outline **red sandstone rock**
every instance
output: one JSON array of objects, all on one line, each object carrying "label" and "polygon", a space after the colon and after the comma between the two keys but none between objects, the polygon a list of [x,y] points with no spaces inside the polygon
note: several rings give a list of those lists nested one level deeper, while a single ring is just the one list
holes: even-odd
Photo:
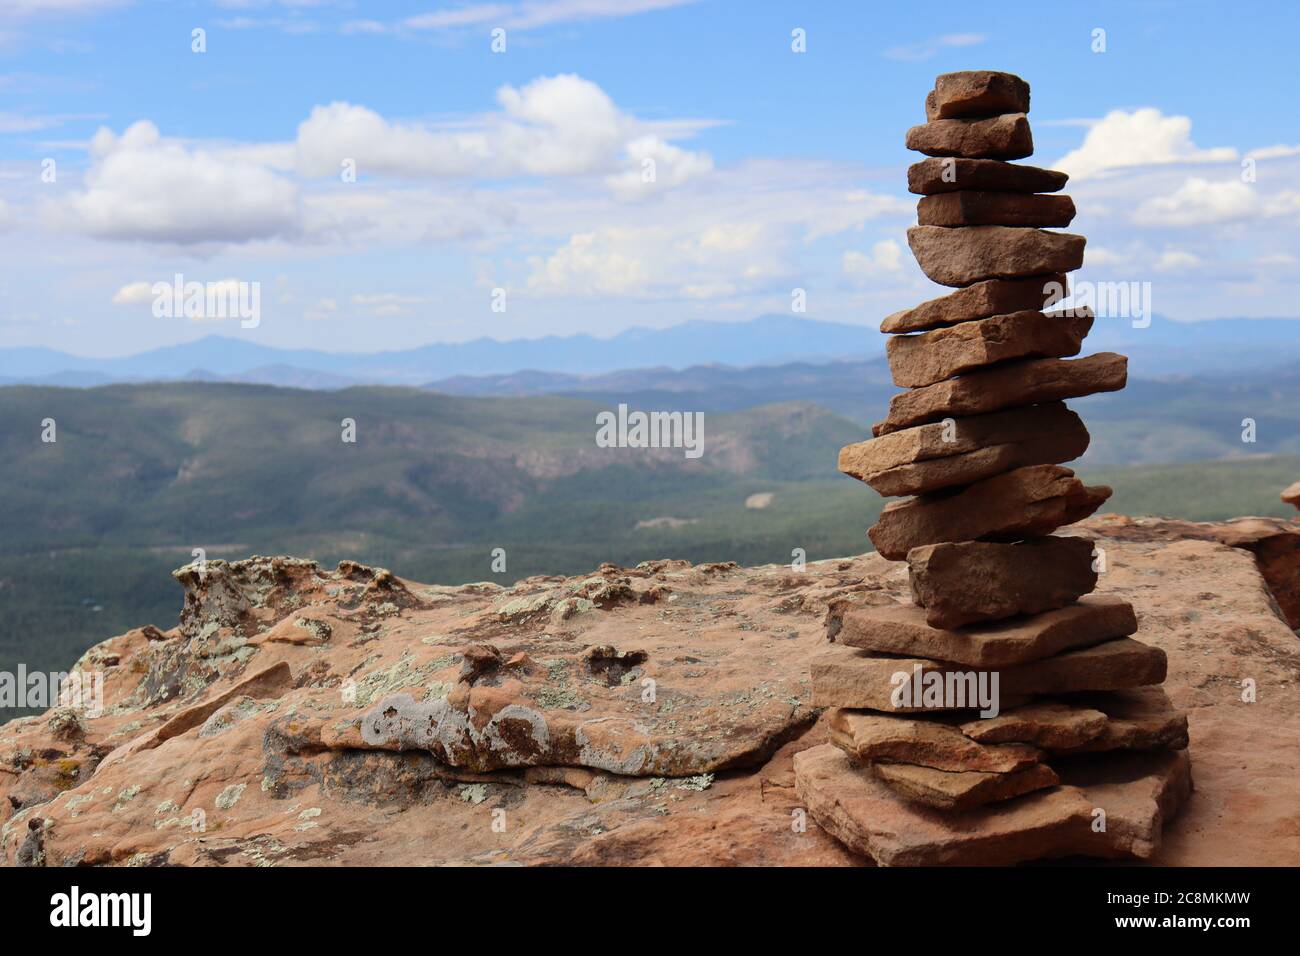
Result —
[{"label": "red sandstone rock", "polygon": [[1280,495],[1281,500],[1300,509],[1300,482],[1296,482],[1288,486]]},{"label": "red sandstone rock", "polygon": [[913,549],[907,556],[913,600],[924,609],[927,623],[935,628],[955,628],[974,623],[1042,612],[1064,607],[1095,588],[1097,580],[1091,539],[1050,535],[1010,544],[983,542],[942,543]]},{"label": "red sandstone rock", "polygon": [[967,321],[1027,310],[1041,311],[1063,298],[1067,287],[1067,276],[1062,273],[1023,279],[993,279],[983,281],[921,304],[913,308],[891,314],[882,321],[880,331],[886,333],[920,332]]},{"label": "red sandstone rock", "polygon": [[[883,782],[873,779],[834,746],[820,746],[795,755],[795,775],[798,792],[813,819],[849,847],[887,866],[956,865],[1005,865],[1031,860],[1076,855],[1149,858],[1160,848],[1164,824],[1177,814],[1191,791],[1190,765],[1185,750],[1147,755],[1109,755],[1106,760],[1060,771],[1064,785],[1029,794],[1012,802],[973,809],[957,816],[899,799]],[[1096,807],[1107,808],[1107,827],[1101,833],[1093,829]]]},{"label": "red sandstone rock", "polygon": [[[978,693],[993,695],[992,675],[997,673],[996,706],[1019,706],[1010,701],[1030,695],[1045,695],[1130,688],[1163,682],[1167,670],[1166,654],[1161,650],[1126,636],[1084,648],[1065,651],[1054,656],[1004,668],[978,667],[923,658],[886,655],[841,645],[822,652],[812,660],[813,706],[871,710],[887,713],[911,714],[988,708],[988,702],[977,698]],[[984,688],[979,687],[980,675],[984,675]]]},{"label": "red sandstone rock", "polygon": [[1005,773],[1030,767],[1038,762],[1040,754],[1037,748],[1023,744],[989,745],[978,743],[950,723],[932,719],[910,719],[864,711],[833,709],[827,713],[827,727],[831,742],[863,763],[881,761],[916,765],[947,771],[979,771]]},{"label": "red sandstone rock", "polygon": [[902,605],[873,607],[844,611],[838,627],[834,610],[829,621],[828,635],[839,644],[878,652],[947,661],[978,667],[1007,667],[1039,660],[1067,650],[1093,645],[1135,633],[1138,625],[1131,605],[1109,596],[1095,595],[1043,613],[957,629],[936,628],[927,623],[925,608]]},{"label": "red sandstone rock", "polygon": [[973,720],[961,725],[962,734],[987,744],[1020,743],[1030,744],[1058,754],[1107,751],[1121,749],[1153,750],[1186,748],[1188,741],[1187,715],[1175,709],[1162,687],[1149,686],[1094,694],[1075,694],[1063,699],[1037,702],[1015,708],[988,720]]},{"label": "red sandstone rock", "polygon": [[917,494],[968,483],[1028,465],[1062,463],[1081,456],[1088,446],[1090,438],[1079,417],[1059,401],[1007,411],[917,426],[844,447],[839,454],[839,471],[865,482],[881,494],[888,496]]},{"label": "red sandstone rock", "polygon": [[937,77],[933,93],[934,112],[938,118],[984,117],[1007,113],[1028,113],[1030,104],[1030,85],[1019,77],[1006,72],[978,70],[946,73]]},{"label": "red sandstone rock", "polygon": [[872,428],[877,436],[911,426],[953,416],[980,415],[1009,408],[1122,389],[1126,383],[1127,358],[1114,353],[1097,353],[1077,360],[1047,359],[1028,360],[974,372],[958,378],[898,394],[891,399],[887,418]]},{"label": "red sandstone rock", "polygon": [[1058,775],[1046,764],[1037,764],[1018,770],[1001,773],[970,771],[949,772],[922,766],[884,763],[871,766],[873,773],[892,790],[906,800],[949,812],[959,812],[1058,785]]},{"label": "red sandstone rock", "polygon": [[1094,320],[1090,310],[1082,309],[1065,314],[1046,314],[1036,311],[1024,311],[977,320],[914,335],[891,337],[887,342],[887,355],[895,385],[906,387],[921,387],[988,366],[1015,359],[1076,356]]},{"label": "red sandstone rock", "polygon": [[[635,594],[667,586],[680,600],[643,605],[635,599],[571,616],[553,631],[547,610],[503,624],[497,612],[526,604],[546,605],[592,577],[531,579],[509,589],[483,583],[462,586],[404,585],[420,605],[392,610],[370,597],[363,570],[346,577],[305,562],[263,558],[244,567],[242,593],[251,598],[247,634],[223,627],[219,638],[242,656],[202,656],[216,645],[200,635],[209,618],[193,617],[194,635],[140,627],[90,648],[80,666],[104,672],[104,712],[69,738],[66,707],[0,725],[0,860],[12,864],[33,820],[44,820],[47,863],[266,866],[485,864],[670,865],[854,865],[869,860],[829,837],[812,811],[806,833],[791,834],[791,812],[807,805],[796,793],[792,757],[825,741],[824,724],[807,727],[810,656],[825,646],[822,617],[835,599],[906,601],[909,586],[902,566],[870,554],[807,563],[805,572],[664,561],[595,573],[604,581],[627,577]],[[1293,693],[1300,643],[1276,607],[1254,553],[1222,542],[1256,540],[1243,528],[1272,526],[1275,537],[1296,526],[1275,519],[1211,524],[1106,515],[1068,530],[1092,538],[1108,553],[1100,590],[1132,603],[1142,623],[1141,639],[1169,652],[1166,690],[1175,708],[1186,713],[1195,745],[1197,796],[1167,827],[1157,853],[1155,827],[1133,829],[1128,809],[1152,803],[1122,787],[1092,795],[1085,807],[1107,806],[1109,839],[1138,841],[1157,865],[1300,866],[1295,838],[1295,741],[1300,738],[1300,696]],[[439,692],[459,675],[461,647],[494,643],[509,660],[526,651],[534,660],[518,702],[530,707],[541,690],[562,711],[566,691],[605,718],[636,704],[644,690],[636,682],[610,689],[586,670],[582,649],[600,645],[646,650],[660,701],[647,715],[657,739],[743,757],[707,785],[585,768],[544,766],[479,773],[439,764],[427,753],[309,748],[288,757],[285,740],[358,711],[344,706],[342,680],[352,671],[357,695],[370,694],[379,682],[408,681],[411,697]],[[103,753],[281,661],[290,665],[297,685],[277,698],[233,698],[201,725],[96,771]],[[954,836],[951,814],[927,810],[942,842],[895,843],[890,858],[940,862],[949,850],[971,864],[1004,862],[985,828]],[[335,633],[324,645],[251,642],[256,635],[303,616],[331,621]],[[879,827],[901,819],[892,807],[923,811],[867,776],[886,803],[867,812]],[[1077,756],[1052,762],[1064,785],[992,808],[1004,824],[1007,809],[1069,788]],[[502,834],[488,825],[494,808],[506,808],[512,825]],[[1259,687],[1259,703],[1243,704],[1240,683],[1249,677]],[[220,811],[215,798],[242,783],[242,797]],[[551,680],[546,666],[557,660],[569,686]],[[1138,753],[1140,773],[1166,756]],[[197,809],[207,812],[207,832],[190,828]],[[1091,852],[1075,844],[1061,853]]]},{"label": "red sandstone rock", "polygon": [[[973,719],[959,725],[964,736],[983,743],[1022,742],[1053,751],[1077,750],[1105,733],[1109,718],[1104,712],[1062,700],[1047,699],[1033,702],[1005,710],[995,717]],[[1156,690],[1160,688],[1139,688],[1139,691]],[[1112,694],[1130,693],[1135,691],[1116,691]]]},{"label": "red sandstone rock", "polygon": [[908,228],[909,245],[922,271],[933,281],[946,286],[966,286],[979,281],[994,278],[1016,278],[1074,271],[1082,266],[1086,239],[1082,236],[1035,229],[991,225],[956,228],[920,225]]},{"label": "red sandstone rock", "polygon": [[914,164],[908,168],[908,189],[914,194],[931,195],[962,190],[984,190],[1023,193],[1055,192],[1063,188],[1068,180],[1067,173],[989,159],[974,159],[954,157],[931,157]]},{"label": "red sandstone rock", "polygon": [[961,190],[923,197],[918,203],[918,224],[925,226],[954,227],[986,225],[997,225],[1013,227],[1066,227],[1073,220],[1076,210],[1071,198],[1064,195],[1041,195],[1007,192]]},{"label": "red sandstone rock", "polygon": [[911,128],[906,135],[906,147],[933,157],[953,157],[995,159],[1003,160],[1023,158],[1033,153],[1032,136],[1027,118],[1022,114],[1005,114],[985,119],[939,119]]},{"label": "red sandstone rock", "polygon": [[1008,541],[1052,533],[1056,528],[1082,519],[1093,513],[1112,493],[1107,486],[1084,486],[1070,469],[1055,465],[1029,466],[979,481],[956,492],[927,494],[888,504],[868,533],[879,554],[891,560],[902,560],[912,548],[944,542],[982,539]]}]

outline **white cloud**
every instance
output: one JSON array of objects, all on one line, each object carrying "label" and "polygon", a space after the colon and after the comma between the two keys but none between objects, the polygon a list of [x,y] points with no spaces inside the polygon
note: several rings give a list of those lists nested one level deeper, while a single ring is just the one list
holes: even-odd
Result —
[{"label": "white cloud", "polygon": [[1085,264],[1089,267],[1104,267],[1113,266],[1125,262],[1126,258],[1110,249],[1089,244],[1085,250]]},{"label": "white cloud", "polygon": [[902,246],[895,239],[885,239],[874,244],[869,254],[854,250],[847,250],[843,255],[841,265],[843,273],[851,279],[861,282],[887,275],[897,275],[902,272],[903,262]]},{"label": "white cloud", "polygon": [[5,0],[0,5],[0,16],[17,19],[46,14],[87,14],[125,5],[130,0]]},{"label": "white cloud", "polygon": [[509,4],[499,3],[477,4],[464,7],[435,11],[408,17],[403,23],[408,27],[419,30],[437,30],[498,22],[511,13],[514,8]]},{"label": "white cloud", "polygon": [[1185,272],[1200,269],[1203,265],[1203,260],[1196,254],[1184,250],[1170,249],[1163,251],[1154,264],[1154,269],[1160,272],[1173,273]]},{"label": "white cloud", "polygon": [[892,47],[884,51],[883,56],[889,59],[911,62],[918,62],[932,58],[944,49],[970,47],[984,43],[987,39],[987,35],[976,33],[954,33],[938,36],[921,42]]},{"label": "white cloud", "polygon": [[1293,216],[1300,208],[1300,192],[1286,190],[1270,194],[1264,193],[1262,186],[1235,179],[1214,182],[1197,176],[1185,180],[1177,190],[1165,196],[1155,196],[1143,201],[1134,214],[1134,221],[1140,225],[1185,227]]},{"label": "white cloud", "polygon": [[1279,144],[1272,146],[1251,150],[1245,154],[1245,158],[1254,160],[1282,158],[1300,155],[1300,145],[1291,145]]},{"label": "white cloud", "polygon": [[441,30],[480,26],[504,27],[508,29],[527,30],[561,23],[623,17],[692,4],[698,0],[525,0],[515,3],[483,3],[431,12],[410,17],[403,22],[406,27],[417,30]]},{"label": "white cloud", "polygon": [[102,127],[91,140],[92,165],[85,178],[84,189],[53,209],[56,220],[68,220],[71,227],[97,238],[154,241],[172,243],[235,242],[295,234],[299,228],[299,200],[296,186],[264,167],[163,138],[154,124],[139,120],[119,136]]},{"label": "white cloud", "polygon": [[[419,178],[503,178],[515,176],[569,176],[607,172],[610,186],[620,195],[634,199],[659,189],[679,185],[712,169],[712,159],[667,143],[648,125],[621,111],[600,87],[573,74],[539,78],[519,88],[506,85],[497,92],[501,110],[463,128],[446,128],[391,121],[365,107],[342,102],[316,107],[297,130],[297,170],[306,176],[337,176],[345,159],[356,160],[359,173]],[[641,184],[643,159],[655,160],[656,183]]]},{"label": "white cloud", "polygon": [[[529,201],[520,205],[520,224],[549,230],[567,226],[563,240],[547,254],[527,257],[528,272],[515,284],[534,297],[628,298],[646,301],[679,299],[706,300],[716,307],[736,308],[743,303],[789,296],[790,289],[816,279],[805,271],[805,263],[824,254],[812,247],[836,247],[835,235],[862,229],[867,222],[896,215],[901,220],[914,213],[914,203],[847,188],[855,177],[851,170],[823,163],[755,161],[728,168],[726,175],[694,182],[664,195],[663,201],[630,210],[598,199],[557,196],[540,207]],[[891,249],[888,242],[875,246],[882,268],[903,265],[902,248]]]},{"label": "white cloud", "polygon": [[700,229],[662,225],[652,227],[620,226],[576,234],[548,257],[531,257],[526,289],[538,297],[573,296],[715,299],[761,288],[780,273],[783,265],[779,251],[783,244],[771,226],[760,221],[716,223]]},{"label": "white cloud", "polygon": [[152,301],[154,297],[152,290],[152,283],[145,281],[136,281],[120,287],[113,295],[111,301],[115,305],[136,305]]},{"label": "white cloud", "polygon": [[615,227],[574,235],[548,258],[530,260],[533,270],[526,283],[530,292],[542,296],[594,295],[657,298],[683,297],[697,299],[725,297],[760,286],[777,274],[782,264],[774,253],[779,244],[766,224],[759,222],[715,224],[696,232],[661,226],[653,228]]},{"label": "white cloud", "polygon": [[1200,225],[1252,218],[1260,214],[1262,206],[1258,188],[1238,180],[1214,182],[1200,177],[1193,177],[1185,180],[1181,187],[1170,195],[1153,197],[1143,202],[1134,215],[1134,221],[1142,225],[1175,226]]},{"label": "white cloud", "polygon": [[52,128],[71,121],[90,119],[101,119],[103,115],[59,115],[37,116],[8,112],[0,112],[0,134],[34,132]]},{"label": "white cloud", "polygon": [[545,260],[533,259],[533,272],[527,281],[530,291],[543,295],[639,295],[649,292],[652,279],[652,268],[638,242],[649,237],[631,230],[613,229],[575,235],[562,247]]},{"label": "white cloud", "polygon": [[1165,116],[1157,109],[1148,107],[1131,111],[1115,110],[1091,125],[1081,146],[1062,157],[1053,166],[1068,173],[1075,180],[1084,179],[1114,168],[1174,163],[1231,161],[1237,158],[1235,148],[1227,147],[1201,150],[1190,140],[1191,120],[1185,116]]},{"label": "white cloud", "polygon": [[608,177],[607,182],[618,198],[628,200],[640,199],[664,189],[681,185],[691,179],[712,172],[713,162],[709,154],[691,152],[674,146],[655,136],[643,136],[627,144],[625,152],[633,167]]}]

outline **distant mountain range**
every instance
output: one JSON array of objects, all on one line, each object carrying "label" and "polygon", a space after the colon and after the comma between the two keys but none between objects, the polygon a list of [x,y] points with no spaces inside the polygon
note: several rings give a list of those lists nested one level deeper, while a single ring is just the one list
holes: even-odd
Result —
[{"label": "distant mountain range", "polygon": [[[511,576],[580,572],[610,560],[625,565],[662,557],[785,564],[798,547],[811,559],[853,553],[869,546],[864,533],[884,501],[836,471],[838,449],[868,436],[865,423],[881,416],[892,387],[877,359],[852,362],[618,373],[582,382],[594,389],[568,395],[451,396],[428,389],[377,387],[317,390],[206,382],[124,385],[93,389],[28,386],[0,388],[0,666],[0,673],[19,661],[67,667],[90,642],[146,621],[174,621],[180,592],[167,574],[203,547],[208,558],[287,553],[333,562],[346,557],[379,564],[419,580],[446,583],[495,578],[488,561],[496,548],[507,549]],[[1085,478],[1117,488],[1108,510],[1196,517],[1294,513],[1277,495],[1300,474],[1300,364],[1253,376],[1200,376],[1167,381],[1135,380],[1123,391],[1071,402],[1092,432],[1092,445],[1077,466]],[[678,407],[703,413],[704,456],[694,460],[680,448],[609,448],[597,442],[598,416],[621,399],[642,408]],[[564,377],[517,376],[490,384],[518,391],[575,384]],[[1258,442],[1242,443],[1241,420],[1257,420]],[[44,419],[57,421],[57,442],[40,441]],[[343,421],[355,423],[355,442],[344,441]]]},{"label": "distant mountain range", "polygon": [[[428,386],[454,394],[505,395],[607,390],[615,377],[594,386],[583,379],[628,370],[658,374],[707,366],[726,366],[732,369],[880,358],[885,339],[869,327],[780,315],[766,315],[744,322],[693,321],[658,330],[634,328],[608,338],[581,335],[501,341],[485,338],[463,343],[433,344],[407,350],[370,353],[335,353],[306,349],[277,349],[244,339],[213,336],[115,359],[84,358],[46,348],[0,348],[0,383],[87,387],[120,382],[171,381],[216,381],[324,390],[362,384]],[[1158,316],[1145,328],[1134,328],[1128,320],[1099,319],[1087,343],[1087,351],[1113,350],[1130,355],[1132,376],[1148,378],[1260,368],[1300,360],[1300,319],[1224,319],[1182,324]]]},{"label": "distant mountain range", "polygon": [[192,342],[113,359],[83,358],[45,348],[0,349],[0,384],[35,384],[91,386],[115,382],[195,380],[235,382],[326,389],[358,384],[421,385],[440,378],[462,375],[497,375],[531,368],[569,374],[597,374],[630,367],[669,366],[676,368],[712,363],[746,366],[851,356],[864,357],[880,351],[879,336],[870,328],[777,315],[765,315],[743,323],[693,321],[659,330],[633,328],[606,339],[582,335],[501,341],[485,338],[454,344],[433,344],[403,351],[352,353],[276,349],[244,339],[209,336]]}]

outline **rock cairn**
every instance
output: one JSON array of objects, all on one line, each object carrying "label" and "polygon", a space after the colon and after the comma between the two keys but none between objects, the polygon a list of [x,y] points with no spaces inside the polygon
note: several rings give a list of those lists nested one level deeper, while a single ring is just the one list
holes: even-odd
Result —
[{"label": "rock cairn", "polygon": [[1075,359],[1094,320],[1090,312],[1044,311],[1064,297],[1067,273],[1083,265],[1084,237],[1047,229],[1068,226],[1076,213],[1063,173],[1009,162],[1032,155],[1028,83],[1006,72],[976,71],[940,75],[925,103],[927,122],[908,131],[905,145],[928,156],[908,170],[909,190],[922,196],[908,243],[926,276],[957,291],[887,317],[881,324],[894,383],[909,390],[894,396],[872,439],[841,450],[838,467],[886,496],[908,496],[886,506],[868,535],[883,558],[907,561],[913,604],[834,606],[827,620],[831,647],[812,662],[814,704],[825,708],[831,741],[795,757],[798,792],[817,821],[847,845],[883,864],[997,864],[1050,856],[1148,857],[1156,850],[1162,827],[1191,790],[1185,715],[1176,711],[1159,685],[1167,676],[1164,651],[1132,639],[1138,625],[1131,604],[1096,594],[1098,556],[1091,539],[1051,533],[1093,513],[1111,495],[1108,487],[1086,485],[1063,465],[1086,450],[1090,435],[1064,399],[1123,388],[1127,358],[1107,352]]}]

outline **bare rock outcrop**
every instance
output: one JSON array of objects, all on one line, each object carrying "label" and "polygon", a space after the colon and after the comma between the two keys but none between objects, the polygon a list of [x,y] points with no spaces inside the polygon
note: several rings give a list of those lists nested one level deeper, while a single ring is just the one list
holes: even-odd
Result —
[{"label": "bare rock outcrop", "polygon": [[[872,843],[839,842],[849,832],[811,791],[796,793],[794,757],[831,741],[834,714],[811,707],[810,660],[826,648],[823,622],[833,607],[907,607],[912,599],[906,568],[871,554],[809,563],[804,570],[659,561],[571,578],[531,578],[514,585],[421,586],[351,563],[338,572],[287,559],[257,558],[237,571],[248,607],[237,647],[212,655],[221,640],[200,617],[196,635],[144,626],[90,648],[79,665],[104,674],[103,712],[92,715],[59,708],[0,726],[0,854],[9,865],[134,864],[313,866],[336,864],[857,865],[871,862]],[[981,747],[1037,751],[1070,788],[1056,750],[1167,744],[1187,733],[1197,788],[1148,859],[1168,864],[1300,864],[1294,817],[1294,741],[1300,737],[1300,648],[1248,543],[1260,534],[1300,541],[1300,526],[1270,519],[1211,524],[1102,515],[1060,533],[1092,540],[1107,554],[1097,593],[1134,607],[1143,641],[1167,653],[1167,705],[1073,695],[1055,714],[1029,703],[978,723],[985,737],[945,723],[966,755]],[[447,763],[430,750],[368,744],[360,722],[386,698],[403,695],[424,706],[478,691],[470,724],[513,765],[483,771]],[[500,716],[511,704],[541,714],[550,729],[593,720],[589,765],[556,765],[511,731],[534,727]],[[1108,818],[1147,820],[1147,829],[1110,829],[1117,846],[1149,847],[1151,802],[1180,786],[1177,774],[1144,784],[1094,780],[1079,786],[1114,796]],[[207,661],[214,675],[165,697],[151,691],[176,660]],[[977,839],[958,854],[891,856],[882,860],[1005,862]],[[653,759],[639,772],[621,773],[644,740]],[[646,732],[624,751],[616,734],[631,723]],[[679,760],[671,775],[655,773],[654,750]],[[274,579],[277,566],[291,575],[269,591],[252,582]],[[1012,799],[1044,801],[1054,787]],[[467,661],[477,661],[471,682],[460,680]],[[1043,812],[1071,818],[1055,801]],[[871,776],[878,800],[890,787]],[[1060,852],[1091,851],[1063,841]]]}]

